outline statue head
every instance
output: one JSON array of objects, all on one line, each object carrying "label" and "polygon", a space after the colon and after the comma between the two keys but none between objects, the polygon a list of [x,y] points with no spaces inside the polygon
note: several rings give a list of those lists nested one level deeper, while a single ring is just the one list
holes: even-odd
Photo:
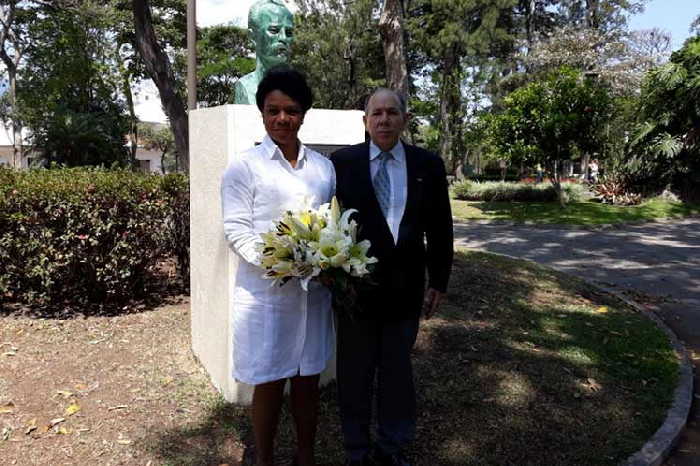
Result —
[{"label": "statue head", "polygon": [[257,60],[265,70],[274,66],[286,63],[289,58],[293,32],[293,15],[286,7],[281,0],[259,0],[250,7],[248,18],[248,29],[254,40]]}]

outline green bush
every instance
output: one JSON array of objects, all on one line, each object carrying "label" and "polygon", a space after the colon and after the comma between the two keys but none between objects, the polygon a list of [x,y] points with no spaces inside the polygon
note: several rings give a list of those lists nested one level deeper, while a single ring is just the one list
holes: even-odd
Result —
[{"label": "green bush", "polygon": [[[557,195],[551,183],[537,183],[489,182],[479,182],[463,181],[452,185],[452,196],[457,199],[463,200],[489,202],[497,201],[508,202],[552,202],[557,201]],[[585,187],[577,183],[563,183],[564,198],[569,202],[579,202],[585,199],[587,194]]]},{"label": "green bush", "polygon": [[[188,233],[189,200],[187,179],[181,175],[156,176],[139,174],[123,170],[107,170],[92,168],[61,169],[21,171],[0,169],[0,298],[41,305],[60,303],[120,303],[143,295],[147,278],[163,259],[174,256],[181,260],[188,254]],[[180,273],[188,275],[187,262],[180,262]]]}]

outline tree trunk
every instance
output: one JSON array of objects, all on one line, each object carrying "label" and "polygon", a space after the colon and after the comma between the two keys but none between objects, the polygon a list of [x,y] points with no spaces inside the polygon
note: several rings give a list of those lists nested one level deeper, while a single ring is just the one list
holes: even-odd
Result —
[{"label": "tree trunk", "polygon": [[532,49],[534,40],[534,17],[536,9],[536,0],[525,0],[525,16],[526,14],[525,23],[526,34],[527,48],[527,55],[529,55]]},{"label": "tree trunk", "polygon": [[[3,27],[0,31],[0,58],[5,66],[8,76],[9,96],[11,111],[11,121],[13,137],[13,152],[12,163],[15,168],[21,168],[24,152],[22,132],[22,126],[17,116],[16,83],[17,72],[24,49],[17,40],[12,30],[12,26],[15,18],[15,10],[18,2],[16,0],[7,3],[7,10],[3,10],[1,18]],[[14,56],[12,57],[7,53],[6,44],[9,41],[14,41],[13,46]]]},{"label": "tree trunk", "polygon": [[585,181],[584,182],[589,180],[589,169],[590,155],[589,153],[585,153],[582,158],[581,161],[581,167],[582,181]]},{"label": "tree trunk", "polygon": [[595,30],[600,29],[600,23],[599,0],[586,0],[586,20],[588,28]]},{"label": "tree trunk", "polygon": [[406,99],[408,96],[408,79],[407,64],[404,41],[403,14],[403,0],[386,0],[379,21],[379,28],[382,40],[385,59],[387,86],[403,95]]},{"label": "tree trunk", "polygon": [[459,110],[460,100],[459,75],[457,67],[458,63],[458,59],[452,48],[443,59],[442,80],[440,86],[440,106],[439,110],[440,132],[440,137],[439,152],[445,163],[448,173],[453,173],[455,168],[455,163],[456,157],[454,157],[455,146],[454,142],[457,131],[456,126],[456,116]]},{"label": "tree trunk", "polygon": [[125,95],[130,116],[130,120],[129,127],[130,125],[129,137],[131,145],[130,148],[130,162],[132,170],[136,170],[137,166],[137,161],[136,156],[138,148],[138,119],[135,113],[133,98],[129,79],[126,70],[121,69],[123,81],[122,84],[122,90]]},{"label": "tree trunk", "polygon": [[16,106],[16,71],[17,69],[16,64],[12,68],[7,67],[9,89],[10,103],[13,114],[11,118],[13,137],[13,166],[16,168],[21,168],[21,166],[24,154],[24,148],[21,123],[15,113],[17,111]]},{"label": "tree trunk", "polygon": [[188,137],[188,116],[183,102],[175,89],[175,79],[167,56],[163,51],[158,43],[152,24],[151,12],[148,0],[133,0],[132,6],[135,20],[135,45],[145,65],[147,72],[158,88],[162,105],[169,120],[175,143],[175,147],[177,154],[178,165],[185,172],[189,172]]}]

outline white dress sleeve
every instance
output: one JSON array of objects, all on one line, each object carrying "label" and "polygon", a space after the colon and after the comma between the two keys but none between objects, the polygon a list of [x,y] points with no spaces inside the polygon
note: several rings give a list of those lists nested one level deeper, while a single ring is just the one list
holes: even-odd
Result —
[{"label": "white dress sleeve", "polygon": [[244,160],[238,159],[230,164],[223,176],[221,187],[222,211],[224,234],[229,247],[239,255],[243,260],[254,265],[260,265],[260,254],[256,246],[263,243],[259,235],[254,232],[253,210],[255,189],[254,182],[255,178],[248,165]]}]

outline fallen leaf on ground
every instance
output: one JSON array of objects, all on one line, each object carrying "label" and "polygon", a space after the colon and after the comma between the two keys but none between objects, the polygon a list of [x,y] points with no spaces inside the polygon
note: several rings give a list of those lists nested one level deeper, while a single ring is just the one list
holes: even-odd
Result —
[{"label": "fallen leaf on ground", "polygon": [[33,431],[37,429],[36,420],[36,418],[32,418],[27,424],[27,427],[25,431],[25,435],[27,435],[31,433]]},{"label": "fallen leaf on ground", "polygon": [[55,425],[65,421],[65,418],[56,418],[52,420],[51,420],[49,425],[50,427],[54,427]]},{"label": "fallen leaf on ground", "polygon": [[116,405],[118,406],[107,407],[108,411],[110,411],[122,409],[127,409],[128,407],[128,405]]},{"label": "fallen leaf on ground", "polygon": [[608,307],[606,306],[601,306],[597,308],[596,312],[599,313],[607,313],[608,311]]},{"label": "fallen leaf on ground", "polygon": [[68,435],[72,433],[72,430],[66,428],[62,426],[61,426],[56,429],[56,433],[62,435]]},{"label": "fallen leaf on ground", "polygon": [[8,402],[1,406],[0,407],[0,414],[5,414],[12,413],[14,412],[14,408],[15,406],[13,402]]},{"label": "fallen leaf on ground", "polygon": [[65,413],[66,416],[71,416],[81,410],[81,408],[76,401],[74,401],[66,408]]}]

